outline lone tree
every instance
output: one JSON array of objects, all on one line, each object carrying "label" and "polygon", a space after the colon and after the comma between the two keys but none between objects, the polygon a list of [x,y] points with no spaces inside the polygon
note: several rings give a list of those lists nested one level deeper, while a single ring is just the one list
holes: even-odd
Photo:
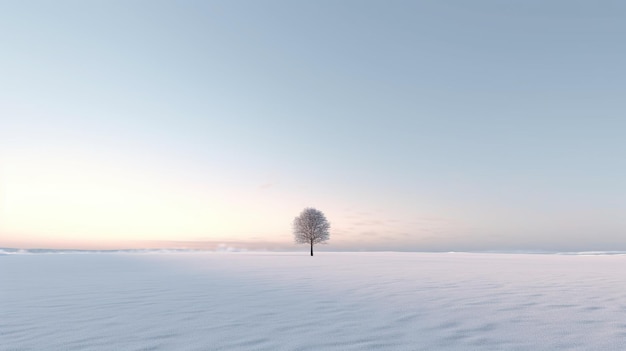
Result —
[{"label": "lone tree", "polygon": [[330,224],[322,212],[314,208],[306,208],[293,220],[293,231],[296,243],[303,244],[310,244],[310,253],[313,257],[313,245],[327,241],[329,238],[329,234]]}]

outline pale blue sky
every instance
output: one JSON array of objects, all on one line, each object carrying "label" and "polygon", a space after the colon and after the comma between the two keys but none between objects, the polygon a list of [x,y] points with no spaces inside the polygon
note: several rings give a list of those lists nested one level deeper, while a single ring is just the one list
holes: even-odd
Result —
[{"label": "pale blue sky", "polygon": [[168,241],[255,243],[256,247],[291,246],[290,220],[308,205],[324,211],[333,225],[329,249],[476,250],[626,250],[626,98],[626,3],[614,1],[25,1],[0,2],[0,124],[3,202],[0,211],[0,246],[122,246],[137,242]]}]

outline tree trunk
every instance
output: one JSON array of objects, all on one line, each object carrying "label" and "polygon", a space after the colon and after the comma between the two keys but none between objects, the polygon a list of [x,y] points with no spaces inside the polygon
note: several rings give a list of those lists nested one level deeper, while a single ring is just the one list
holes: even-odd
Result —
[{"label": "tree trunk", "polygon": [[310,255],[313,256],[313,242],[311,239],[311,246]]}]

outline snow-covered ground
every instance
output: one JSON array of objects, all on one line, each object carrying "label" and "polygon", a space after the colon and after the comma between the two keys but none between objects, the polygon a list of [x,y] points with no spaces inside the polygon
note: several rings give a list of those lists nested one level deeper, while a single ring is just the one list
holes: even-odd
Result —
[{"label": "snow-covered ground", "polygon": [[626,255],[555,255],[408,253],[318,253],[312,258],[305,253],[247,253],[103,254],[13,254],[0,256],[0,350],[623,350],[626,346]]}]

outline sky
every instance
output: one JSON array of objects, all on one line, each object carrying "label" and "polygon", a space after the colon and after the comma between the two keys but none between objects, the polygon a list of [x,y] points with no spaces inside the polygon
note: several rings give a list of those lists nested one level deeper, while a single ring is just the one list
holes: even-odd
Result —
[{"label": "sky", "polygon": [[139,1],[60,1],[0,1],[0,247],[41,248],[137,248],[144,247],[211,248],[218,244],[251,249],[301,249],[293,243],[292,220],[306,206],[323,211],[331,224],[330,241],[321,250],[481,251],[496,250],[626,250],[626,44],[626,3],[619,1],[348,1]]}]

